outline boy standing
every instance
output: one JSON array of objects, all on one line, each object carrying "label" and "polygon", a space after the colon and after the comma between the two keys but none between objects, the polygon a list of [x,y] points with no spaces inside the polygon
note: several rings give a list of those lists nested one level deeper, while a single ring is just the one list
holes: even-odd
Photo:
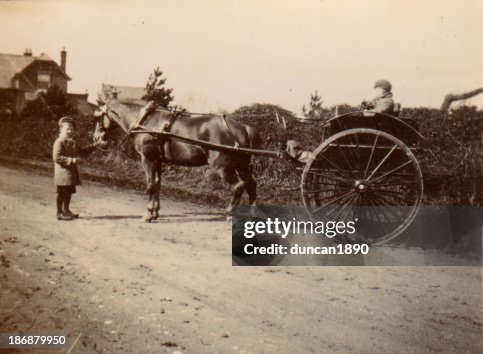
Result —
[{"label": "boy standing", "polygon": [[53,159],[55,164],[54,169],[54,181],[57,191],[57,220],[71,220],[79,217],[79,214],[75,214],[70,211],[70,202],[72,194],[76,192],[76,186],[81,183],[77,167],[78,158],[78,154],[90,153],[95,150],[95,144],[78,150],[73,139],[75,131],[75,123],[73,119],[69,117],[64,117],[59,120],[60,133],[53,146]]}]

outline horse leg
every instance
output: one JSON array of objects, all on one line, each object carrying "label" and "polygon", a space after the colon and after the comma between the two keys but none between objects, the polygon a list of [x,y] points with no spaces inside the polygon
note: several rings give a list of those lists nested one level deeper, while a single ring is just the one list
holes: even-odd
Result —
[{"label": "horse leg", "polygon": [[148,194],[149,198],[148,206],[147,210],[143,216],[141,221],[147,222],[151,222],[153,219],[152,215],[153,213],[155,201],[155,195],[156,185],[155,181],[156,175],[155,162],[144,155],[142,157],[142,163],[146,178],[146,190]]},{"label": "horse leg", "polygon": [[220,173],[222,177],[225,182],[231,185],[233,193],[232,198],[228,205],[226,209],[227,214],[231,214],[232,209],[239,204],[240,200],[245,189],[245,183],[237,174],[235,169],[228,167],[226,167],[221,169]]},{"label": "horse leg", "polygon": [[247,161],[240,165],[237,169],[238,174],[240,178],[245,184],[245,188],[247,192],[249,199],[249,205],[256,206],[257,192],[257,185],[255,180],[250,170],[249,162],[250,164],[250,158]]},{"label": "horse leg", "polygon": [[162,167],[162,163],[161,159],[158,159],[155,164],[155,186],[154,205],[154,209],[152,213],[152,217],[154,221],[156,219],[159,217],[160,203],[160,189],[161,181]]},{"label": "horse leg", "polygon": [[242,172],[244,173],[239,173],[240,177],[244,182],[245,186],[249,199],[249,205],[254,206],[256,206],[257,192],[257,185],[255,180],[251,174],[250,172]]}]

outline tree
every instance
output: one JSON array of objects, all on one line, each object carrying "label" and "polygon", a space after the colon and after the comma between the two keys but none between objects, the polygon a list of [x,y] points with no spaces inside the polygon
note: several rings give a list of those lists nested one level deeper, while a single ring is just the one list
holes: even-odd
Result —
[{"label": "tree", "polygon": [[478,88],[478,89],[468,92],[461,94],[450,94],[446,95],[442,104],[440,108],[441,111],[448,111],[448,108],[449,110],[451,104],[455,101],[457,101],[471,98],[479,94],[483,93],[483,88]]},{"label": "tree", "polygon": [[29,119],[52,119],[56,120],[64,116],[76,114],[78,110],[69,102],[67,94],[62,91],[58,86],[54,85],[44,92],[39,92],[36,99],[28,102],[22,113],[22,117]]},{"label": "tree", "polygon": [[323,101],[321,96],[319,96],[317,91],[316,89],[315,93],[310,95],[309,109],[304,105],[302,108],[302,113],[305,118],[310,119],[319,119],[323,118],[325,112],[327,111],[321,106],[323,105]]},{"label": "tree", "polygon": [[143,100],[148,101],[152,101],[158,106],[166,108],[170,108],[170,103],[174,100],[174,96],[172,94],[173,89],[165,87],[166,79],[162,77],[163,73],[157,66],[150,75],[145,87],[146,94],[142,98]]}]

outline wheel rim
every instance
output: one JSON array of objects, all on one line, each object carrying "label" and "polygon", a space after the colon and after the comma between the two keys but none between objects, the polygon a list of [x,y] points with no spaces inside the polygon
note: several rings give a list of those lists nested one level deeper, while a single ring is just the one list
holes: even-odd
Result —
[{"label": "wheel rim", "polygon": [[303,171],[301,188],[303,204],[312,220],[356,221],[356,238],[375,245],[389,241],[403,232],[415,218],[421,203],[423,191],[422,175],[418,162],[408,147],[398,139],[387,133],[371,129],[351,129],[331,136],[313,152]]}]

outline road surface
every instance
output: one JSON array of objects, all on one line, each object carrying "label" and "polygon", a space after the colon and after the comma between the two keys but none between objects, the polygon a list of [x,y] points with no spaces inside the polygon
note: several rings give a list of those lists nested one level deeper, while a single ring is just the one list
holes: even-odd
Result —
[{"label": "road surface", "polygon": [[482,352],[481,289],[481,267],[233,267],[231,259],[231,230],[218,209],[178,201],[162,200],[161,220],[150,224],[140,223],[140,217],[147,202],[143,194],[85,181],[73,198],[71,209],[82,214],[76,221],[57,221],[55,217],[55,191],[51,177],[20,169],[0,167],[0,332],[36,333],[49,331],[66,333],[72,338],[80,337],[70,353],[292,353],[363,352],[367,353]]}]

